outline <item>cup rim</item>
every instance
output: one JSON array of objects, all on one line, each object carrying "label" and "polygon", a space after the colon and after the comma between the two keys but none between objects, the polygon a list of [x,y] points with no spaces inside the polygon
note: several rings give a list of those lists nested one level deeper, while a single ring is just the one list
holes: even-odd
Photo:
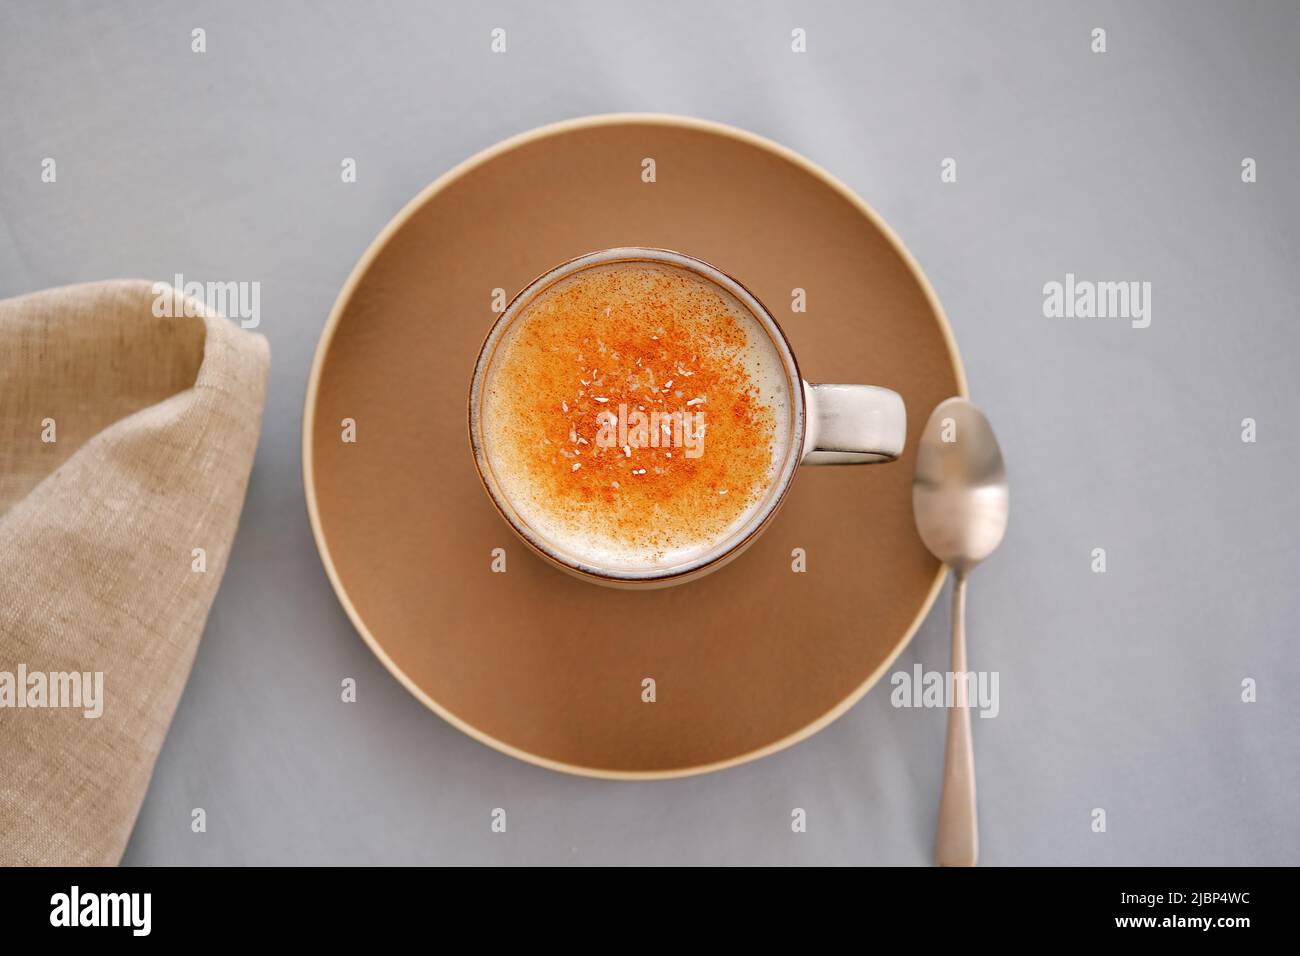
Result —
[{"label": "cup rim", "polygon": [[[681,583],[715,569],[741,553],[767,526],[783,502],[801,461],[806,433],[806,410],[803,380],[797,360],[783,329],[760,299],[741,282],[715,265],[692,255],[660,247],[625,246],[603,249],[573,257],[538,275],[515,294],[487,334],[477,357],[469,391],[468,410],[469,437],[476,471],[489,500],[518,536],[544,559],[575,575],[601,583],[630,586]],[[603,567],[554,547],[524,521],[496,482],[481,433],[482,391],[495,349],[510,325],[535,298],[556,283],[589,268],[620,262],[647,262],[667,264],[696,273],[735,296],[764,329],[780,357],[789,384],[791,413],[786,455],[768,491],[766,502],[732,533],[692,559],[661,568],[627,569]]]}]

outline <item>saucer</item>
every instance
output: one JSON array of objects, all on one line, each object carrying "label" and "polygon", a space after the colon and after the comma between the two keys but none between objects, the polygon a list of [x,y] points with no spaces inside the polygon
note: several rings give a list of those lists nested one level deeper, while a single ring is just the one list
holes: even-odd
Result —
[{"label": "saucer", "polygon": [[[303,425],[304,482],[311,523],[326,571],[348,616],[379,659],[412,694],[459,729],[506,754],[557,770],[602,777],[655,778],[712,771],[772,753],[811,735],[847,710],[881,677],[915,631],[936,597],[944,572],[919,541],[910,510],[915,446],[931,408],[966,389],[960,360],[941,306],[916,263],[881,219],[831,175],[782,146],[734,128],[685,117],[634,114],[591,117],[536,129],[478,154],[425,188],[381,232],[350,275],[326,324],[312,368]],[[617,591],[578,580],[544,563],[500,520],[476,475],[466,427],[466,401],[476,356],[501,304],[551,266],[580,254],[616,246],[661,246],[705,259],[747,284],[782,324],[808,381],[869,383],[897,390],[908,406],[908,446],[900,461],[880,466],[801,469],[773,523],[745,555],[709,576],[665,591]]]}]

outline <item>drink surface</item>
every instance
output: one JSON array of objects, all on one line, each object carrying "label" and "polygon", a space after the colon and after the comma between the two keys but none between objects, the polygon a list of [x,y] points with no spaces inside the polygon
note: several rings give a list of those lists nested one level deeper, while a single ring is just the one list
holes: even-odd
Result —
[{"label": "drink surface", "polygon": [[482,433],[487,459],[501,491],[537,536],[586,564],[614,570],[655,570],[692,560],[730,537],[764,505],[789,446],[791,400],[779,353],[759,321],[726,290],[685,269],[659,263],[631,262],[597,265],[561,279],[530,302],[505,331],[492,356],[482,397]]}]

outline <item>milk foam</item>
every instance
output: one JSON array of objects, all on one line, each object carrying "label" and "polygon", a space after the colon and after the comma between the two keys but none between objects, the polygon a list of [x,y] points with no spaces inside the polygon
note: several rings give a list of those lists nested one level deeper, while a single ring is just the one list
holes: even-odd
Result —
[{"label": "milk foam", "polygon": [[[662,571],[700,559],[731,538],[771,504],[776,478],[789,452],[792,408],[789,386],[780,354],[761,323],[731,293],[688,270],[665,264],[638,262],[596,265],[566,278],[543,292],[514,319],[498,343],[484,382],[482,419],[484,451],[500,491],[535,535],[564,559],[600,569],[624,572]],[[758,405],[770,409],[776,424],[770,442],[770,458],[760,492],[729,523],[702,536],[693,531],[689,514],[675,513],[669,502],[640,517],[663,530],[663,539],[653,547],[612,533],[597,520],[600,503],[575,508],[573,501],[560,501],[532,477],[522,456],[513,453],[528,436],[521,436],[511,408],[529,396],[509,393],[518,387],[502,382],[497,370],[513,362],[527,362],[520,343],[530,324],[562,321],[554,301],[577,284],[600,282],[603,273],[625,272],[615,278],[626,301],[614,303],[606,309],[636,309],[638,291],[648,290],[655,281],[672,275],[685,300],[698,302],[703,292],[717,302],[711,316],[725,312],[744,333],[743,345],[726,353],[744,370]],[[728,426],[728,422],[707,420],[703,456],[708,456],[710,433]],[[690,400],[690,379],[676,375],[671,387]],[[582,466],[585,448],[576,448],[575,465]],[[599,315],[594,319],[592,336],[599,335]],[[707,401],[696,407],[709,412]]]}]

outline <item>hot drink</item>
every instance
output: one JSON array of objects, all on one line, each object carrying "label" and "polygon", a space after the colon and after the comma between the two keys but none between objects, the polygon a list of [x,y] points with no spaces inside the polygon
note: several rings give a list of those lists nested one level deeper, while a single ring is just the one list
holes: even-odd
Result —
[{"label": "hot drink", "polygon": [[732,293],[693,271],[667,262],[628,261],[596,264],[563,277],[534,296],[505,328],[492,354],[482,385],[481,422],[485,458],[505,498],[539,538],[584,565],[627,571],[669,567],[693,561],[733,536],[767,503],[792,439],[790,377],[768,329]]}]

